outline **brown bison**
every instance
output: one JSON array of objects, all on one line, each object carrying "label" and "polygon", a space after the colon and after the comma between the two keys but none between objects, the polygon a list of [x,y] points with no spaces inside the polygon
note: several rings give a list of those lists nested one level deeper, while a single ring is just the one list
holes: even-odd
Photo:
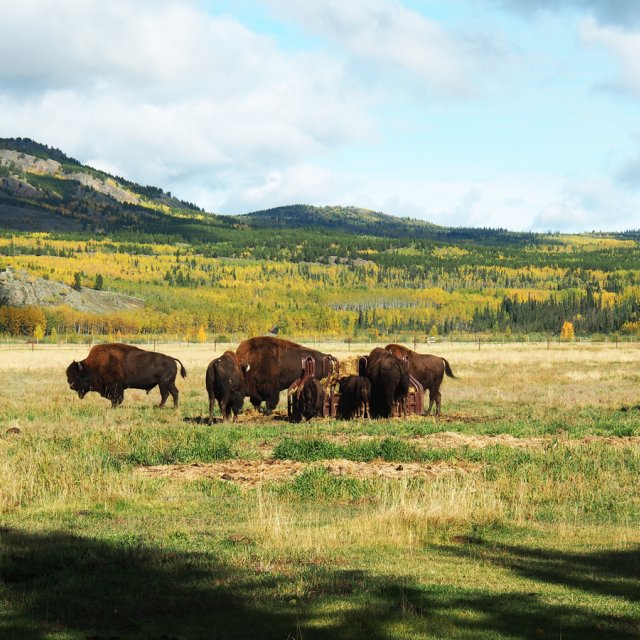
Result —
[{"label": "brown bison", "polygon": [[350,375],[340,378],[339,383],[339,390],[340,396],[337,408],[337,412],[338,416],[345,419],[349,419],[353,417],[362,418],[369,418],[370,414],[371,382],[366,376]]},{"label": "brown bison", "polygon": [[325,397],[325,392],[320,381],[314,378],[307,378],[302,387],[298,389],[293,406],[293,421],[300,422],[303,416],[308,421],[315,417],[322,417],[323,413]]},{"label": "brown bison", "polygon": [[329,358],[333,361],[332,357],[320,352],[280,338],[266,336],[251,338],[240,343],[236,351],[239,364],[251,366],[245,377],[245,395],[249,396],[252,404],[257,410],[264,400],[266,404],[265,414],[269,415],[278,404],[280,391],[286,389],[302,374],[302,358],[311,357],[315,359],[315,377],[320,380],[330,374],[332,366],[324,359]]},{"label": "brown bison", "polygon": [[422,385],[425,391],[429,390],[429,406],[426,415],[430,414],[434,401],[436,405],[436,416],[440,415],[441,405],[441,398],[440,387],[445,374],[449,377],[456,378],[447,360],[440,357],[428,354],[420,354],[403,346],[396,344],[389,344],[385,348],[390,351],[397,357],[401,359],[405,359],[408,365],[410,374]]},{"label": "brown bison", "polygon": [[90,391],[96,391],[103,397],[111,400],[113,408],[124,402],[124,389],[130,388],[141,389],[148,391],[159,385],[161,396],[160,406],[164,405],[170,393],[173,399],[174,407],[178,405],[179,392],[175,385],[177,370],[176,360],[180,365],[180,372],[183,379],[187,375],[184,367],[178,359],[160,353],[150,352],[131,345],[115,343],[94,346],[85,360],[71,363],[66,370],[67,380],[71,389],[77,392],[81,399]]},{"label": "brown bison", "polygon": [[410,383],[407,363],[393,355],[390,351],[378,347],[372,350],[368,358],[366,370],[366,377],[370,380],[371,386],[370,409],[372,417],[388,418],[392,415],[394,407],[398,406],[406,416],[406,401]]},{"label": "brown bison", "polygon": [[[211,362],[208,366],[206,373],[206,387],[209,399],[209,421],[212,423],[215,400],[217,400],[223,420],[228,420],[232,411],[234,415],[234,423],[243,406],[245,391],[244,370],[239,363],[236,354],[232,351],[226,351],[223,355]],[[250,365],[245,365],[247,371]]]}]

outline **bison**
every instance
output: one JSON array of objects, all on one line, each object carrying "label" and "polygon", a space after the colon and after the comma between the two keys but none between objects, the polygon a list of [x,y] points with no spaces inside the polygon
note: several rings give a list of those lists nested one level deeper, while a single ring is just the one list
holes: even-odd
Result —
[{"label": "bison", "polygon": [[337,408],[337,412],[338,416],[345,419],[349,419],[353,417],[362,418],[370,418],[370,412],[371,384],[367,377],[358,375],[351,375],[340,378],[339,383],[339,390],[340,396]]},{"label": "bison", "polygon": [[176,362],[180,363],[180,372],[183,379],[188,374],[179,359],[159,353],[151,352],[130,345],[115,343],[93,346],[87,358],[79,362],[73,361],[66,370],[67,380],[71,389],[77,392],[81,399],[90,391],[96,391],[103,397],[110,400],[113,408],[124,402],[124,389],[131,388],[142,389],[148,392],[156,386],[160,389],[161,401],[159,406],[163,406],[170,393],[173,399],[174,407],[178,405],[179,392],[175,385],[177,370]]},{"label": "bison", "polygon": [[245,378],[245,395],[248,395],[253,406],[258,409],[263,401],[266,403],[265,415],[269,415],[278,404],[280,391],[286,389],[302,374],[302,358],[312,357],[315,361],[315,378],[321,379],[329,375],[333,369],[334,357],[280,338],[267,336],[251,338],[240,343],[236,351],[239,363],[250,367]]},{"label": "bison", "polygon": [[445,374],[451,378],[456,378],[447,360],[438,356],[427,354],[420,354],[403,346],[396,344],[389,344],[385,348],[399,358],[406,359],[409,369],[410,374],[423,386],[424,390],[429,390],[429,407],[425,414],[430,415],[434,401],[436,406],[435,416],[440,415],[441,409],[441,398],[440,387]]},{"label": "bison", "polygon": [[308,421],[315,417],[322,417],[324,411],[325,392],[320,381],[314,378],[307,378],[301,388],[298,389],[293,404],[293,421],[300,422],[303,416]]},{"label": "bison", "polygon": [[234,415],[234,423],[242,408],[244,400],[245,390],[244,373],[251,368],[247,364],[244,369],[238,361],[236,354],[232,351],[226,351],[223,355],[211,362],[206,371],[206,387],[209,399],[209,421],[213,423],[213,415],[215,399],[218,403],[223,421],[228,420],[232,411]]},{"label": "bison", "polygon": [[366,377],[370,380],[371,386],[370,411],[373,418],[379,417],[386,418],[391,416],[395,406],[402,408],[406,416],[406,401],[410,383],[409,376],[409,370],[406,362],[394,356],[390,351],[378,347],[372,350],[368,358],[366,370]]}]

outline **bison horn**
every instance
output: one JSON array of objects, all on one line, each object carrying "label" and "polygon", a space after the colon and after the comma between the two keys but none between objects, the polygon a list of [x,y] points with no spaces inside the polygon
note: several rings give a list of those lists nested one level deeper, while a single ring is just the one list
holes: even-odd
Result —
[{"label": "bison horn", "polygon": [[79,362],[77,363],[78,367],[78,370],[81,371],[82,371],[82,367],[83,368],[81,363]]}]

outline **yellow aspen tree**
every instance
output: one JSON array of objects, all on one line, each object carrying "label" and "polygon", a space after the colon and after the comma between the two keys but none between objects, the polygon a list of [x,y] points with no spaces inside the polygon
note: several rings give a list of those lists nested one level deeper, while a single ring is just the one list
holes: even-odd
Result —
[{"label": "yellow aspen tree", "polygon": [[566,341],[571,341],[574,339],[575,335],[573,323],[569,321],[565,321],[562,326],[560,334],[560,339]]},{"label": "yellow aspen tree", "polygon": [[44,337],[45,333],[45,329],[43,325],[39,323],[35,326],[35,327],[33,331],[33,336],[36,340],[36,342],[40,342]]},{"label": "yellow aspen tree", "polygon": [[207,335],[203,324],[201,324],[198,330],[197,337],[198,342],[201,343],[205,343],[207,339]]}]

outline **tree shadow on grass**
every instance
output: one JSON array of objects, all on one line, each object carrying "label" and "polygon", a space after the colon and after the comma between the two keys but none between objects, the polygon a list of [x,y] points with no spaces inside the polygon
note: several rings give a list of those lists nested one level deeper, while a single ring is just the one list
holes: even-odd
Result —
[{"label": "tree shadow on grass", "polygon": [[616,597],[631,603],[640,603],[640,547],[635,546],[627,549],[599,551],[587,553],[575,553],[546,549],[539,549],[514,545],[495,544],[489,545],[475,544],[459,547],[449,547],[449,552],[455,555],[460,555],[499,566],[519,575],[541,583],[558,585],[593,595]]},{"label": "tree shadow on grass", "polygon": [[[145,547],[136,543],[96,541],[63,533],[32,534],[6,528],[0,531],[0,637],[16,640],[43,640],[57,633],[69,638],[91,638],[97,640],[139,638],[162,640],[201,638],[295,638],[388,640],[401,634],[406,637],[512,638],[547,637],[637,639],[637,621],[621,616],[595,614],[588,607],[547,604],[534,593],[498,593],[447,586],[409,584],[406,579],[313,565],[273,572],[229,565],[214,553],[183,552]],[[304,580],[306,596],[296,596],[295,581]],[[526,563],[526,554],[508,550]],[[547,579],[531,575],[532,580]],[[613,568],[613,560],[604,563]]]}]

